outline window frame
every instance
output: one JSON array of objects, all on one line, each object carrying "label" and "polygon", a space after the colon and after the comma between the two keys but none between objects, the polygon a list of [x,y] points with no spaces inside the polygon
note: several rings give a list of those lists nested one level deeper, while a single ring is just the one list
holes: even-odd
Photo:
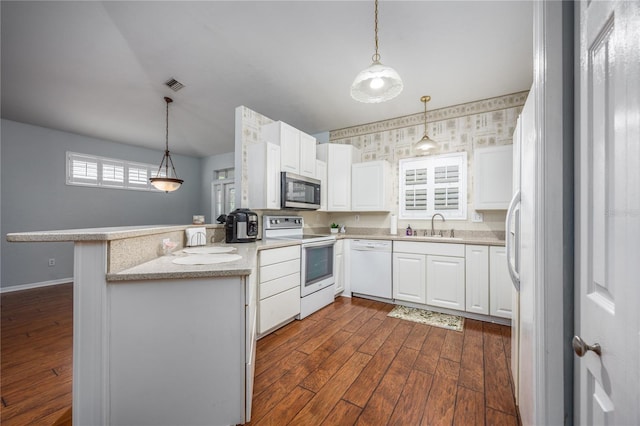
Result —
[{"label": "window frame", "polygon": [[[432,156],[416,157],[401,159],[398,164],[398,217],[402,220],[418,220],[431,219],[434,214],[441,213],[446,220],[467,220],[467,152],[457,152]],[[436,190],[443,191],[447,193],[452,192],[451,199],[455,197],[455,189],[457,189],[457,209],[436,209],[435,202]],[[436,182],[436,168],[446,167],[448,173],[450,169],[457,166],[458,170],[458,180],[454,182]],[[412,169],[425,173],[426,179],[421,179],[419,183],[407,184],[406,179],[406,172]],[[414,209],[407,209],[406,193],[414,189]],[[424,203],[422,198],[424,193]],[[424,209],[420,208],[424,204]]]},{"label": "window frame", "polygon": [[[150,184],[149,178],[156,175],[159,166],[134,161],[130,161],[68,151],[66,153],[66,185],[92,187],[112,189],[119,189],[154,192],[162,193],[163,191],[158,190]],[[89,165],[94,164],[96,170],[95,177],[85,177],[74,174],[74,161],[84,162]],[[144,170],[146,173],[146,180],[144,184],[140,181],[132,181],[129,174],[135,170]],[[120,173],[115,171],[115,168],[121,168],[122,174],[122,180],[105,177],[105,168],[113,167],[117,177]]]}]

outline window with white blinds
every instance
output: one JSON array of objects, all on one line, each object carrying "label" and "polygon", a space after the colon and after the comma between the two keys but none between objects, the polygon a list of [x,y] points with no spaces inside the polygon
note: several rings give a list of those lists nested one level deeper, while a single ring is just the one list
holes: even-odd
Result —
[{"label": "window with white blinds", "polygon": [[467,167],[466,152],[399,160],[399,219],[430,219],[434,213],[440,213],[447,219],[466,220],[466,175]]},{"label": "window with white blinds", "polygon": [[100,157],[91,155],[72,152],[66,152],[67,168],[66,183],[69,185],[92,186],[96,187],[113,188],[137,190],[159,191],[150,185],[149,178],[157,174],[158,166],[148,164],[131,162],[123,160]]}]

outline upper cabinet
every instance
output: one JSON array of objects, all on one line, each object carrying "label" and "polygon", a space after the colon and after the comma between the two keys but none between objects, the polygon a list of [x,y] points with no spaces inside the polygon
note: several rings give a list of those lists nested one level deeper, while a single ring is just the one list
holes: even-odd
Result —
[{"label": "upper cabinet", "polygon": [[368,162],[357,163],[352,165],[352,179],[351,186],[352,190],[351,201],[351,210],[359,212],[372,211],[390,211],[391,185],[391,165],[386,161],[372,161]]},{"label": "upper cabinet", "polygon": [[344,144],[335,144],[325,143],[317,146],[317,155],[318,159],[325,162],[327,166],[327,181],[321,191],[326,191],[327,195],[327,211],[351,211],[351,166],[354,161],[359,161],[360,157],[360,151],[352,146]]},{"label": "upper cabinet", "polygon": [[474,151],[474,210],[506,210],[512,197],[513,144],[495,147],[479,148]]},{"label": "upper cabinet", "polygon": [[279,145],[281,149],[281,171],[289,172],[309,177],[314,178],[316,174],[315,168],[316,164],[316,139],[309,135],[281,121],[277,121],[263,126],[261,130],[263,140]]},{"label": "upper cabinet", "polygon": [[280,171],[281,147],[272,143],[262,142],[248,146],[247,156],[248,171],[248,187],[249,205],[255,209],[280,209]]},{"label": "upper cabinet", "polygon": [[319,211],[327,211],[327,166],[325,162],[320,160],[316,160],[316,174],[315,178],[319,180],[321,184],[321,201]]}]

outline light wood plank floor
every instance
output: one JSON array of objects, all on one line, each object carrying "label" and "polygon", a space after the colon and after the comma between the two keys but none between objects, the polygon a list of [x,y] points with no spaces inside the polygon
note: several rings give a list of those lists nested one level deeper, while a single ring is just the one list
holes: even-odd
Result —
[{"label": "light wood plank floor", "polygon": [[[519,425],[518,416],[514,401],[509,370],[510,332],[508,327],[466,319],[464,332],[457,332],[387,317],[392,305],[361,299],[338,298],[336,302],[302,321],[296,321],[258,341],[252,425],[367,425]],[[64,285],[7,294],[1,296],[2,310],[2,403],[0,418],[2,425],[70,425],[72,333],[72,286]]]}]

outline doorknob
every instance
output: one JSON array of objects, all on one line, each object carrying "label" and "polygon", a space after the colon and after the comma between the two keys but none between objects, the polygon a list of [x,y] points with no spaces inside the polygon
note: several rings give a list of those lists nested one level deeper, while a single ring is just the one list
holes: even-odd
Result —
[{"label": "doorknob", "polygon": [[572,345],[575,353],[580,357],[582,357],[590,350],[594,352],[599,356],[601,356],[601,346],[597,343],[590,345],[585,342],[578,336],[574,336],[572,340]]}]

